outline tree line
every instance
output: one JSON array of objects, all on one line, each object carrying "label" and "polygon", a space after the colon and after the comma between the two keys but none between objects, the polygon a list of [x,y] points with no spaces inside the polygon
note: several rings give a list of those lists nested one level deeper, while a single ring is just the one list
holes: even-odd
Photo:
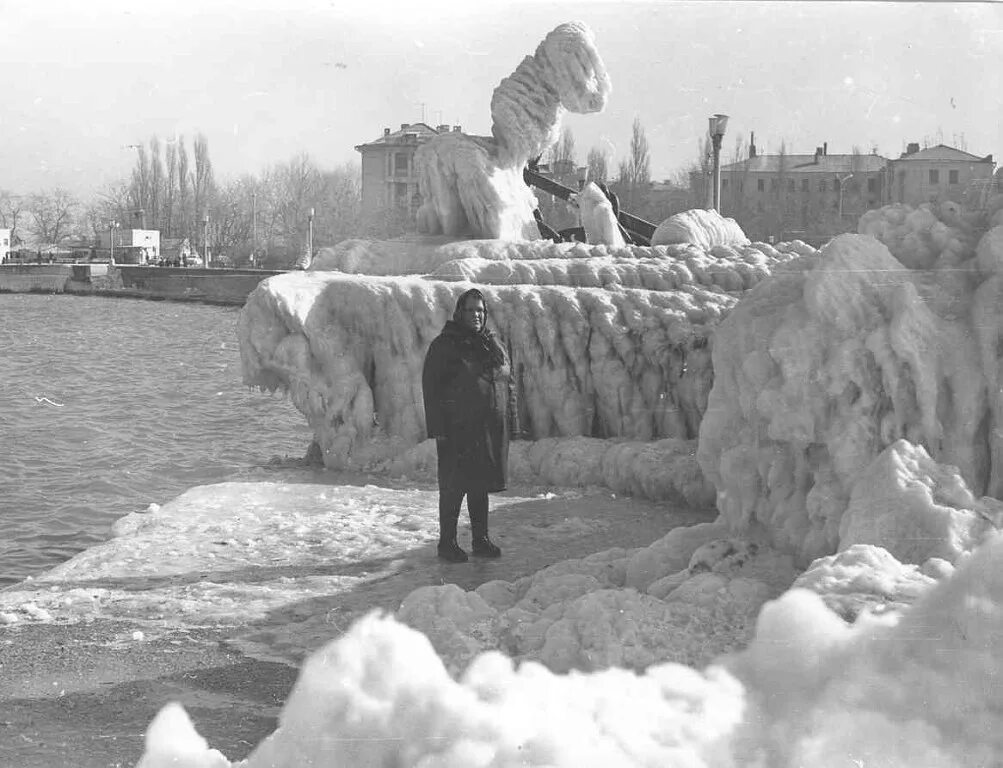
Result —
[{"label": "tree line", "polygon": [[[163,141],[155,135],[143,144],[132,145],[137,157],[129,176],[106,186],[85,201],[60,188],[20,195],[0,188],[0,227],[11,229],[14,243],[33,240],[40,244],[58,244],[73,240],[94,241],[115,222],[121,228],[158,229],[162,240],[185,238],[198,253],[209,247],[214,263],[247,264],[254,253],[260,266],[288,266],[305,252],[311,223],[315,249],[354,237],[392,237],[414,228],[406,210],[392,208],[365,215],[361,202],[361,173],[355,162],[324,170],[305,152],[258,172],[220,181],[215,175],[207,137],[198,133],[189,141],[182,135]],[[612,157],[601,147],[591,147],[585,159],[588,180],[605,183],[619,197],[622,209],[657,223],[672,214],[703,203],[696,192],[680,182],[685,176],[656,185],[652,183],[650,147],[642,123],[635,118],[626,155],[612,170]],[[573,133],[567,128],[546,158],[559,181],[577,189],[579,163]],[[578,224],[577,210],[540,192],[540,207],[546,221],[558,229]]]},{"label": "tree line", "polygon": [[107,185],[86,201],[59,187],[23,195],[0,189],[0,227],[10,229],[13,243],[61,244],[70,241],[92,242],[112,227],[160,230],[161,241],[186,238],[193,249],[202,254],[207,245],[216,264],[247,264],[255,253],[258,266],[288,266],[304,253],[312,223],[315,248],[352,237],[391,237],[404,231],[406,223],[395,210],[367,216],[362,213],[360,166],[350,163],[324,170],[305,152],[260,171],[221,181],[215,177],[207,137],[198,133],[189,144],[183,135],[164,142],[155,136],[146,144],[133,145],[137,159],[128,177]]}]

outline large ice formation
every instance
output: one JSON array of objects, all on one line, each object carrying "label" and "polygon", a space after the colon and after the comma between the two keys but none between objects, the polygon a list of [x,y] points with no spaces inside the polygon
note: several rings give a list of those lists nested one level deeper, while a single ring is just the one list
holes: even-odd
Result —
[{"label": "large ice formation", "polygon": [[[916,519],[909,497],[932,496],[936,504],[961,509],[970,524],[962,539],[978,539],[997,517],[995,503],[979,495],[1001,496],[1003,398],[1000,394],[1001,278],[997,267],[1003,257],[1001,229],[993,227],[979,240],[971,222],[951,207],[911,209],[891,206],[864,216],[859,228],[873,236],[845,235],[835,238],[816,255],[797,261],[748,292],[715,332],[713,350],[714,385],[700,432],[699,460],[718,491],[718,507],[736,531],[762,531],[775,546],[796,553],[804,563],[860,540],[859,511],[875,504],[886,507],[885,518],[872,533],[885,530],[889,542],[873,542],[901,548],[905,529],[934,539],[937,544],[912,543],[908,557],[935,556],[954,561],[965,542],[940,542],[937,521]],[[900,487],[896,503],[872,494],[879,475]],[[956,470],[932,469],[933,462],[956,466]]]},{"label": "large ice formation", "polygon": [[[328,467],[369,466],[412,449],[425,438],[419,373],[425,350],[451,313],[456,297],[474,281],[485,290],[492,324],[511,349],[520,403],[523,436],[532,439],[585,437],[643,442],[663,439],[694,440],[712,381],[708,338],[741,293],[808,248],[795,245],[779,250],[764,244],[703,249],[691,244],[647,248],[480,240],[439,245],[444,262],[428,277],[357,276],[325,271],[286,274],[264,281],[247,300],[239,326],[245,383],[271,390],[284,389],[309,421]],[[668,490],[671,482],[641,483],[635,487]],[[674,490],[672,497],[703,498],[705,493]],[[377,246],[371,252],[379,263],[389,252]],[[359,241],[352,247],[357,255],[366,247]],[[440,260],[426,251],[427,263]]]},{"label": "large ice formation", "polygon": [[537,200],[522,179],[528,161],[538,157],[559,138],[562,115],[566,112],[591,113],[603,110],[611,90],[609,78],[590,29],[579,21],[556,26],[542,41],[532,56],[527,56],[495,90],[491,101],[492,137],[476,137],[454,132],[433,137],[415,152],[422,204],[418,211],[418,230],[426,234],[511,239],[536,239],[539,235],[533,215]]}]

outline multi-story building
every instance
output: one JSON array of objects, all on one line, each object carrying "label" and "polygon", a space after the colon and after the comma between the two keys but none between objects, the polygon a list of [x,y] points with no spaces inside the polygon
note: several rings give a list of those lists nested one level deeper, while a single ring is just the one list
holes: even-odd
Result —
[{"label": "multi-story building", "polygon": [[373,214],[385,209],[403,209],[413,215],[421,201],[418,191],[418,177],[414,162],[414,155],[417,148],[438,134],[461,131],[461,126],[440,125],[434,128],[420,121],[412,124],[403,123],[398,131],[393,132],[386,127],[382,136],[370,142],[358,145],[354,148],[361,153],[362,179],[362,209],[364,214]]},{"label": "multi-story building", "polygon": [[751,142],[748,159],[723,166],[721,170],[721,213],[738,221],[753,239],[804,237],[825,237],[839,232],[855,230],[856,221],[865,210],[882,206],[887,200],[887,159],[877,154],[829,154],[826,142],[812,154],[788,154],[760,155]]},{"label": "multi-story building", "polygon": [[921,150],[918,143],[909,143],[904,153],[897,159],[889,161],[890,202],[905,203],[912,206],[917,206],[923,203],[950,200],[970,206],[978,206],[994,183],[995,164],[992,155],[980,157],[958,149],[941,144]]}]

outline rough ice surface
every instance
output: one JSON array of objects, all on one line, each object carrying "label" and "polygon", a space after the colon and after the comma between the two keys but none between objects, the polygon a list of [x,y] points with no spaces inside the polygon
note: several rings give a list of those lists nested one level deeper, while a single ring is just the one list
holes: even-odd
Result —
[{"label": "rough ice surface", "polygon": [[496,88],[491,101],[492,137],[474,137],[455,132],[436,136],[417,149],[415,156],[423,202],[417,213],[419,232],[437,235],[533,240],[540,236],[532,213],[537,205],[535,196],[523,181],[523,169],[559,139],[562,115],[567,111],[586,114],[602,111],[612,87],[590,29],[580,21],[559,25],[545,37],[532,56],[528,56]]},{"label": "rough ice surface", "polygon": [[723,217],[716,210],[693,209],[673,215],[660,224],[651,238],[651,245],[661,245],[686,243],[696,245],[706,250],[719,246],[739,246],[746,245],[750,242],[735,219]]},{"label": "rough ice surface", "polygon": [[581,224],[585,232],[587,244],[605,244],[617,247],[623,247],[626,243],[619,229],[617,220],[610,201],[594,182],[589,182],[576,196],[575,200],[580,212]]},{"label": "rough ice surface", "polygon": [[[369,616],[310,658],[280,716],[278,729],[251,754],[241,767],[418,765],[425,766],[625,766],[680,765],[713,768],[869,765],[955,767],[996,764],[1003,754],[997,679],[1003,671],[1003,652],[995,640],[1003,630],[1003,540],[995,536],[946,578],[927,589],[909,610],[879,617],[867,612],[849,625],[809,590],[793,589],[762,607],[749,646],[700,669],[673,663],[655,664],[640,672],[617,668],[557,674],[532,660],[517,664],[497,650],[481,654],[459,675],[451,674],[427,637],[388,618]],[[443,612],[469,632],[491,616],[492,606],[510,602],[506,586],[483,585],[484,598],[454,590],[440,593]],[[194,768],[209,764],[195,754],[175,766]],[[566,578],[563,592],[581,592],[580,583]],[[610,632],[602,623],[592,631],[593,638]],[[158,754],[147,753],[145,765],[158,765]],[[643,601],[627,592],[620,604]],[[591,592],[601,601],[608,591]],[[187,722],[178,729],[187,738]]]},{"label": "rough ice surface", "polygon": [[[694,444],[670,449],[680,473],[666,472],[651,461],[627,464],[627,452],[644,459],[649,441],[677,440],[694,441],[712,381],[708,338],[742,293],[781,266],[815,250],[801,244],[726,246],[673,245],[648,248],[477,240],[431,245],[416,253],[421,264],[440,264],[427,276],[349,275],[328,270],[286,274],[264,281],[248,299],[239,324],[245,383],[271,390],[284,389],[308,420],[328,467],[392,467],[401,472],[434,468],[425,439],[419,374],[425,350],[451,313],[456,297],[473,282],[485,290],[492,324],[511,348],[525,439],[590,438],[612,442],[588,448],[592,459],[583,465],[570,447],[553,453],[569,455],[563,466],[528,447],[526,456],[540,456],[527,472],[546,482],[589,474],[582,470],[604,454],[602,473],[613,488],[706,504],[708,485],[693,472]],[[361,240],[340,249],[353,255],[357,269],[376,262],[376,271],[399,269],[408,244],[369,246]],[[640,465],[649,469],[647,480],[637,472]]]},{"label": "rough ice surface", "polygon": [[[1003,242],[997,227],[979,238],[970,221],[951,209],[889,207],[863,217],[860,227],[873,236],[841,235],[816,254],[788,264],[747,293],[715,331],[713,349],[714,385],[700,430],[698,459],[718,491],[718,507],[736,532],[759,531],[777,548],[795,553],[803,564],[859,541],[866,526],[889,532],[882,544],[907,557],[935,556],[953,561],[997,521],[996,504],[979,496],[1001,496],[1002,400],[1000,393],[1001,278],[995,269]],[[886,495],[902,501],[888,506],[881,521],[863,522],[873,507],[889,504]],[[936,533],[930,543],[904,541],[899,536],[909,530],[922,536]],[[909,268],[889,251],[889,245],[910,264],[931,268]],[[956,227],[936,218],[953,214]],[[886,448],[889,452],[878,466],[871,465]],[[934,462],[958,469],[935,468]]]}]

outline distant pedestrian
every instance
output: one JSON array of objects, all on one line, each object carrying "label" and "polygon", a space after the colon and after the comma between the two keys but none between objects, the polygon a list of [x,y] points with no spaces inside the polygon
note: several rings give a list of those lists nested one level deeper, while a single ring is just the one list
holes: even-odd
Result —
[{"label": "distant pedestrian", "polygon": [[501,551],[488,536],[488,493],[506,490],[508,442],[515,418],[509,357],[502,343],[487,327],[487,309],[483,294],[478,289],[470,289],[459,297],[452,319],[447,321],[440,335],[433,340],[425,357],[422,380],[427,434],[437,440],[440,536],[437,551],[440,558],[452,562],[464,562],[469,558],[457,541],[457,525],[462,502],[466,496],[472,531],[472,551],[475,556],[500,557]]}]

